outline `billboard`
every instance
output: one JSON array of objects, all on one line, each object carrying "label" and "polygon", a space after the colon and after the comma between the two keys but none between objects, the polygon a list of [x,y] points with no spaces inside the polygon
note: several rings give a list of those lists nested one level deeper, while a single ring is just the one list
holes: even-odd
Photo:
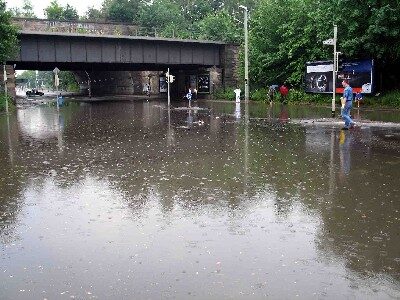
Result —
[{"label": "billboard", "polygon": [[[373,66],[374,68],[373,60],[361,60],[357,61],[347,61],[342,63],[341,66],[340,71],[337,72],[336,85],[335,89],[337,93],[343,93],[343,88],[341,84],[342,80],[347,79],[354,92],[355,93],[359,92],[367,94],[373,93]],[[333,83],[333,65],[332,61],[318,61],[314,62],[310,62],[306,63],[305,86],[305,91],[311,93],[332,93],[333,89],[332,85]]]}]

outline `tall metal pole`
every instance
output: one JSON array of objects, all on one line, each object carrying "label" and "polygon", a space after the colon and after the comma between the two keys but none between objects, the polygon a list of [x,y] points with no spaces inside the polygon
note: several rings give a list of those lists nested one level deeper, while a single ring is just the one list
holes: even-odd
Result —
[{"label": "tall metal pole", "polygon": [[8,96],[7,83],[7,79],[6,66],[4,62],[3,66],[3,70],[4,74],[3,72],[4,79],[3,77],[4,85],[5,98],[6,104],[6,111],[7,115],[9,111],[8,102]]},{"label": "tall metal pole", "polygon": [[168,73],[170,73],[170,69],[168,67],[167,73],[166,80],[167,78],[168,89],[167,87],[168,93],[168,109],[170,106],[170,79],[169,81],[170,77],[169,79],[170,74]]},{"label": "tall metal pole", "polygon": [[59,111],[59,97],[58,99],[59,95],[58,80],[59,80],[58,78],[58,74],[55,74],[56,88],[56,99],[57,111]]},{"label": "tall metal pole", "polygon": [[243,7],[244,11],[244,25],[245,45],[245,102],[248,102],[249,100],[249,72],[248,67],[249,69],[248,52],[248,11],[247,7]]},{"label": "tall metal pole", "polygon": [[337,25],[334,25],[334,38],[333,42],[334,50],[333,71],[333,78],[332,83],[333,87],[332,96],[332,117],[335,117],[335,107],[336,89],[336,75],[337,69],[336,71],[337,65],[337,42]]}]

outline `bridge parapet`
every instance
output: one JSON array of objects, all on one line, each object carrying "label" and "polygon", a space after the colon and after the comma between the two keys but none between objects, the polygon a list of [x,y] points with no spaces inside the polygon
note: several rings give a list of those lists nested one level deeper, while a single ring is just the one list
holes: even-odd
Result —
[{"label": "bridge parapet", "polygon": [[150,30],[146,30],[136,25],[124,23],[104,22],[78,21],[80,20],[74,21],[53,20],[45,19],[23,18],[13,18],[13,24],[17,26],[23,31],[44,32],[60,32],[103,35],[113,35],[138,36],[142,34],[154,34],[155,30],[152,33]]},{"label": "bridge parapet", "polygon": [[107,22],[102,22],[84,21],[78,20],[74,21],[54,20],[46,19],[24,18],[13,18],[13,24],[20,28],[23,32],[60,32],[82,34],[126,36],[156,37],[169,38],[194,39],[201,38],[200,35],[193,32],[188,32],[182,37],[176,37],[174,30],[165,30],[161,28],[154,28],[156,27],[149,28],[127,23]]}]

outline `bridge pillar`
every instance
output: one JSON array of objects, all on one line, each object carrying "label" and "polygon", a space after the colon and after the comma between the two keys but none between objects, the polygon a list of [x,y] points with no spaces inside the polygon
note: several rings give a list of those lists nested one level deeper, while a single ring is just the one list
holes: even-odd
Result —
[{"label": "bridge pillar", "polygon": [[[16,92],[15,87],[16,89],[16,83],[14,66],[12,65],[6,65],[7,81],[7,89],[8,95],[9,95],[15,100],[13,100],[15,103]],[[4,91],[4,83],[3,68],[1,68],[0,76],[0,80],[2,88],[0,92],[3,93]]]},{"label": "bridge pillar", "polygon": [[231,87],[238,87],[239,81],[239,67],[240,63],[239,58],[239,46],[237,45],[229,44],[225,46],[224,56],[223,54],[222,59],[222,83],[224,88]]}]

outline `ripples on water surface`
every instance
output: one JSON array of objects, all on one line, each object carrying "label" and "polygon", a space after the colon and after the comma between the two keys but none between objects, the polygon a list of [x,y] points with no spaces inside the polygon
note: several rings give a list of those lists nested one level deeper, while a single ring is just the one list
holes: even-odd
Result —
[{"label": "ripples on water surface", "polygon": [[[279,109],[269,112],[263,106],[251,106],[251,118],[247,125],[242,111],[235,110],[234,104],[215,104],[202,111],[168,111],[157,101],[71,105],[62,109],[59,116],[53,108],[39,107],[21,110],[9,117],[0,115],[0,299],[149,299],[172,298],[224,299],[341,298],[372,298],[387,299],[400,297],[400,249],[399,224],[400,128],[362,127],[354,131],[340,132],[338,125],[304,126],[285,123],[288,117],[329,116],[330,111],[313,111],[308,108],[284,111]],[[389,116],[389,121],[397,121],[395,114]]]}]

